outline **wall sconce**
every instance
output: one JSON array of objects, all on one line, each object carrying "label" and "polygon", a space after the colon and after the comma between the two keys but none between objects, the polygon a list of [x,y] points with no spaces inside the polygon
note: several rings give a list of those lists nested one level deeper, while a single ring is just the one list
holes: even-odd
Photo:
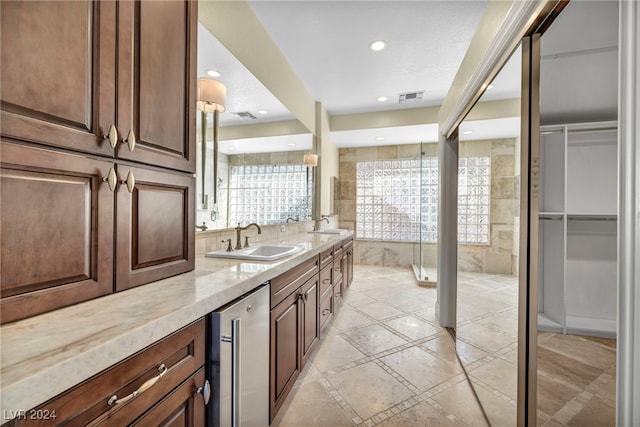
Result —
[{"label": "wall sconce", "polygon": [[202,180],[202,201],[203,209],[208,209],[205,191],[206,144],[207,117],[209,112],[213,112],[213,201],[215,214],[212,213],[212,220],[217,219],[217,180],[218,152],[218,135],[219,113],[226,111],[226,89],[225,85],[218,81],[207,77],[200,77],[198,84],[198,95],[197,108],[201,110],[202,128],[201,162]]},{"label": "wall sconce", "polygon": [[316,167],[318,164],[318,155],[316,154],[305,154],[304,157],[304,165],[308,168],[312,167]]},{"label": "wall sconce", "polygon": [[[311,212],[312,206],[310,206],[309,187],[310,183],[310,179],[309,175],[311,171],[311,173],[315,173],[315,168],[318,164],[318,154],[305,154],[303,158],[304,165],[306,168],[306,203],[307,207],[306,208],[307,212]],[[310,216],[308,213],[307,215],[309,218]]]}]

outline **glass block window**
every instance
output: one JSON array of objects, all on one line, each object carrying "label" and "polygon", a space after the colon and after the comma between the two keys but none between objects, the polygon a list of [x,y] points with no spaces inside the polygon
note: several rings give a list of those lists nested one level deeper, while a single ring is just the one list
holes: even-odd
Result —
[{"label": "glass block window", "polygon": [[251,165],[231,166],[229,172],[230,177],[229,198],[229,226],[235,226],[238,222],[242,224],[253,222],[261,224],[272,224],[285,222],[288,217],[301,220],[308,220],[310,213],[310,203],[312,192],[312,173],[307,178],[307,168],[303,165],[288,165]]},{"label": "glass block window", "polygon": [[458,168],[458,243],[489,244],[489,223],[490,201],[490,157],[460,157]]},{"label": "glass block window", "polygon": [[[356,168],[356,238],[361,239],[396,241],[414,241],[437,242],[438,208],[438,157],[426,157],[421,159],[385,160],[358,162]],[[489,217],[490,161],[489,157],[466,157],[459,160],[459,186],[458,239],[460,243],[489,244]]]},{"label": "glass block window", "polygon": [[388,240],[395,241],[417,241],[420,233],[421,205],[421,171],[419,159],[406,159],[404,160],[387,160],[358,162],[356,168],[356,237],[362,239]]}]

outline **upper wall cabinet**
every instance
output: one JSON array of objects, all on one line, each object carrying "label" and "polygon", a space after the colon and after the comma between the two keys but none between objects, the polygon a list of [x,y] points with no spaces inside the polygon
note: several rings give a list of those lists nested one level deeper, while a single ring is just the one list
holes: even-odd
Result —
[{"label": "upper wall cabinet", "polygon": [[91,153],[105,155],[195,173],[195,154],[188,144],[195,132],[195,79],[189,78],[196,66],[197,5],[193,2],[138,1],[104,2],[76,1],[36,2],[2,1],[1,6],[2,40],[1,59],[3,66],[1,78],[2,106],[2,136]]},{"label": "upper wall cabinet", "polygon": [[195,118],[197,1],[0,1],[1,27],[1,98],[0,219],[1,249],[0,288],[1,323],[10,322],[189,271],[195,267],[195,178]]}]

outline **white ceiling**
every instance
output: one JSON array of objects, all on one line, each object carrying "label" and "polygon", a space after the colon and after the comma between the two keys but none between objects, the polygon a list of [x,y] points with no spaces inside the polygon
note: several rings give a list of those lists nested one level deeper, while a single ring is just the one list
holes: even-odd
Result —
[{"label": "white ceiling", "polygon": [[[251,123],[287,120],[291,120],[295,118],[284,105],[257,79],[199,22],[198,29],[198,72],[198,77],[210,77],[205,73],[210,69],[220,72],[222,76],[214,78],[224,83],[227,88],[227,100],[226,111],[220,115],[220,126],[247,124]],[[241,119],[233,114],[235,112],[249,112],[256,116],[258,120]],[[257,112],[262,109],[266,110],[269,114],[263,115]]]},{"label": "white ceiling", "polygon": [[[446,95],[481,18],[487,0],[471,1],[251,1],[250,6],[297,73],[313,97],[322,103],[329,114],[334,115],[416,107],[416,104],[398,105],[398,94],[425,90],[421,106],[440,105]],[[379,39],[385,40],[388,46],[378,53],[369,49],[370,42]],[[387,96],[389,100],[382,104],[376,100],[380,96]]]},{"label": "white ceiling", "polygon": [[[292,1],[249,1],[250,6],[314,98],[321,102],[331,115],[383,111],[439,105],[444,99],[483,13],[488,0],[466,1],[419,0],[415,1],[324,1],[296,0]],[[573,0],[543,37],[542,112],[558,119],[566,109],[590,109],[609,108],[610,98],[615,98],[615,80],[612,88],[610,62],[601,60],[586,74],[584,60],[588,56],[601,59],[614,55],[617,42],[617,4],[615,0],[600,2]],[[228,90],[227,111],[221,115],[221,126],[294,119],[290,112],[203,27],[199,26],[198,75],[202,77],[208,68],[219,70]],[[332,140],[339,147],[369,146],[437,141],[437,129],[426,125],[336,132],[332,132]],[[520,55],[518,51],[496,77],[493,89],[484,93],[481,101],[520,97]],[[235,140],[226,145],[239,152],[255,152],[310,149],[310,135],[298,136],[295,147],[286,138]],[[486,122],[463,122],[463,127],[474,125],[474,134],[467,136],[460,134],[461,139],[482,139],[519,136],[519,117]],[[398,93],[425,90],[422,103],[398,105]],[[380,52],[372,52],[367,45],[377,38],[388,42],[387,48]],[[247,110],[259,118],[251,121],[239,119],[230,113]],[[375,99],[383,95],[390,99],[381,104]],[[569,96],[559,84],[578,94]],[[606,83],[599,86],[595,80],[605,77]],[[270,112],[265,116],[256,113],[260,108]],[[577,29],[598,28],[580,34]],[[594,91],[583,90],[593,84]]]}]

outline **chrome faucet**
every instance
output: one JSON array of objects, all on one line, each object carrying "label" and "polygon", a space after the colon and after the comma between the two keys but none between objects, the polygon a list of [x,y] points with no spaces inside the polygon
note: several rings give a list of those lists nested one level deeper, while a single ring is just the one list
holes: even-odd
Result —
[{"label": "chrome faucet", "polygon": [[323,216],[322,217],[318,219],[314,219],[314,223],[315,223],[314,227],[314,231],[320,231],[321,229],[321,223],[323,220],[327,222],[328,225],[330,222],[328,218],[329,217]]},{"label": "chrome faucet", "polygon": [[[235,249],[242,249],[241,238],[241,233],[243,230],[247,230],[249,227],[254,226],[258,229],[258,234],[261,234],[261,230],[260,226],[256,223],[251,223],[244,227],[240,227],[240,223],[237,224],[239,225],[235,228],[237,235],[237,239]],[[245,247],[249,247],[248,241],[247,239],[245,242]]]},{"label": "chrome faucet", "polygon": [[296,222],[300,221],[298,220],[300,219],[291,218],[293,217],[289,217],[286,219],[286,223],[289,223],[290,220]]}]

